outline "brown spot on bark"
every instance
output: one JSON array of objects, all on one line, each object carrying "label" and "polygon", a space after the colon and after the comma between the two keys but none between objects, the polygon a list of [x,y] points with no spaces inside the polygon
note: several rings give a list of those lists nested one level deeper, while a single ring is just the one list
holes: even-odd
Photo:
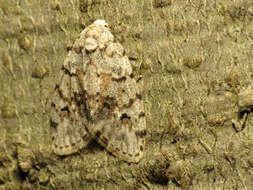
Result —
[{"label": "brown spot on bark", "polygon": [[139,118],[144,117],[145,117],[145,113],[143,112],[142,111],[139,115]]},{"label": "brown spot on bark", "polygon": [[71,51],[72,50],[72,46],[70,45],[69,44],[66,48],[67,52]]}]

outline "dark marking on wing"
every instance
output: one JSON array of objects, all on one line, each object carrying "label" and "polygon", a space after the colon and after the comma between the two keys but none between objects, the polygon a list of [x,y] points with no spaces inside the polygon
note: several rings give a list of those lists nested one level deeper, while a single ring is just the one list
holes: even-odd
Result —
[{"label": "dark marking on wing", "polygon": [[114,78],[111,79],[113,80],[111,81],[122,82],[126,81],[126,77],[124,76],[118,79]]},{"label": "dark marking on wing", "polygon": [[127,119],[131,120],[130,119],[132,118],[125,113],[121,115],[120,120]]},{"label": "dark marking on wing", "polygon": [[141,138],[145,137],[146,135],[146,130],[137,130],[139,131],[135,131],[135,135]]},{"label": "dark marking on wing", "polygon": [[137,93],[136,96],[136,98],[141,100],[142,98],[142,96],[141,95]]}]

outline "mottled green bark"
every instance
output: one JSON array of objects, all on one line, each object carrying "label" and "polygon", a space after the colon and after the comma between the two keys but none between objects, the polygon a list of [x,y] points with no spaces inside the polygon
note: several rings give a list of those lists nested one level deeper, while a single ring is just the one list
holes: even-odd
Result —
[{"label": "mottled green bark", "polygon": [[[243,0],[232,1],[228,0],[207,1],[203,0],[60,0],[7,0],[1,0],[0,6],[0,190],[39,189],[179,189],[250,189],[253,185],[253,115],[250,108],[246,110],[238,109],[237,94],[252,85],[253,67],[253,5],[251,1]],[[144,96],[148,131],[145,157],[137,164],[129,164],[114,157],[95,142],[91,143],[88,149],[83,149],[80,153],[65,157],[59,157],[53,154],[50,148],[51,141],[50,137],[49,112],[48,102],[51,98],[55,83],[59,78],[59,70],[69,47],[84,28],[97,19],[106,19],[116,39],[122,43],[134,67],[135,76],[144,82]],[[248,119],[240,131],[231,121],[240,120],[245,112]]]}]

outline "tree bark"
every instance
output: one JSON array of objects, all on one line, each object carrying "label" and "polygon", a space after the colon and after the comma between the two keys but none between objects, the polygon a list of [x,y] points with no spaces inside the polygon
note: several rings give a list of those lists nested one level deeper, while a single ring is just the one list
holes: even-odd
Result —
[{"label": "tree bark", "polygon": [[[0,190],[33,189],[149,189],[248,189],[253,186],[253,153],[252,149],[253,129],[252,98],[253,54],[252,48],[253,34],[253,4],[245,0],[234,1],[177,0],[69,0],[41,0],[33,1],[1,0],[0,5],[0,173]],[[147,132],[144,158],[137,164],[129,164],[116,158],[94,141],[88,147],[71,156],[59,157],[52,153],[49,117],[50,108],[48,103],[52,97],[55,84],[60,78],[59,71],[69,48],[83,29],[97,19],[106,20],[114,36],[124,47],[134,69],[135,77],[143,83],[143,92],[147,121]],[[239,107],[238,101],[247,102],[247,106]]]}]

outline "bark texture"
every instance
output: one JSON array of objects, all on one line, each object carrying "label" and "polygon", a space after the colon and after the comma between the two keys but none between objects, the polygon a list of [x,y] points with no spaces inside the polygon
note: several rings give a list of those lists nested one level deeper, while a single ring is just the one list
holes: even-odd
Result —
[{"label": "bark texture", "polygon": [[[39,189],[72,190],[83,189],[162,189],[250,189],[253,185],[253,125],[252,100],[253,94],[251,90],[253,75],[253,5],[251,1],[243,0],[232,1],[228,0],[207,1],[203,0],[45,0],[1,0],[0,6],[0,190]],[[48,101],[52,98],[54,86],[59,77],[59,71],[69,48],[82,30],[96,19],[103,19],[107,21],[116,39],[124,46],[134,68],[135,76],[144,82],[144,94],[147,123],[146,151],[143,159],[137,164],[129,164],[114,157],[94,142],[77,154],[70,156],[60,157],[53,154],[51,148]]]}]

